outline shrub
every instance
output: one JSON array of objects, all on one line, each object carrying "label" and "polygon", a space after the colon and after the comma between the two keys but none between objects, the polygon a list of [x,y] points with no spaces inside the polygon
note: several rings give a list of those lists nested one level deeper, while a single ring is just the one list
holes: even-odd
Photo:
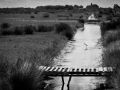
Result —
[{"label": "shrub", "polygon": [[38,32],[49,32],[53,30],[53,26],[47,26],[41,25],[39,26],[38,27]]},{"label": "shrub", "polygon": [[35,18],[35,16],[30,16],[30,18]]},{"label": "shrub", "polygon": [[12,68],[12,72],[10,76],[10,82],[13,89],[14,90],[39,90],[37,89],[41,90],[45,87],[42,87],[43,82],[40,82],[43,80],[42,73],[39,71],[34,63],[26,60],[23,60],[19,59],[14,67]]},{"label": "shrub", "polygon": [[24,29],[25,34],[33,34],[34,32],[35,30],[36,32],[36,28],[35,27],[30,25],[31,26],[25,26]]},{"label": "shrub", "polygon": [[23,27],[15,27],[14,32],[15,35],[23,35],[24,33]]},{"label": "shrub", "polygon": [[55,31],[56,33],[64,35],[66,37],[67,37],[68,40],[71,40],[73,38],[74,34],[75,31],[67,24],[63,23],[59,23],[61,24],[56,24],[56,28]]},{"label": "shrub", "polygon": [[14,33],[14,31],[10,29],[4,29],[2,30],[1,31],[1,35],[13,35]]},{"label": "shrub", "polygon": [[84,19],[79,19],[78,22],[80,23],[84,23]]},{"label": "shrub", "polygon": [[118,30],[114,31],[107,31],[105,35],[103,37],[103,46],[107,46],[108,45],[112,42],[116,42],[114,41],[120,40],[120,31],[116,31]]},{"label": "shrub", "polygon": [[1,57],[0,55],[1,58],[0,63],[0,90],[43,90],[45,85],[47,85],[43,82],[44,78],[44,74],[43,76],[42,72],[39,71],[38,68],[35,63],[27,60],[18,59],[18,60],[15,64],[11,64],[10,66],[10,61],[9,63],[5,57]]},{"label": "shrub", "polygon": [[118,20],[113,20],[109,22],[103,22],[101,25],[101,34],[102,36],[107,32],[105,31],[113,30],[117,29],[119,27],[120,23],[120,18],[116,19]]},{"label": "shrub", "polygon": [[2,29],[6,29],[10,27],[10,24],[8,23],[2,23],[1,26]]}]

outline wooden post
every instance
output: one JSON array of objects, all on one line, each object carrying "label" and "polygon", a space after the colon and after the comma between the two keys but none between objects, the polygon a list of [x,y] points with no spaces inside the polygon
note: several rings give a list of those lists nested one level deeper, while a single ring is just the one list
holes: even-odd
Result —
[{"label": "wooden post", "polygon": [[64,80],[64,76],[60,76],[62,77],[62,84],[64,85],[65,84]]},{"label": "wooden post", "polygon": [[70,75],[67,86],[69,87],[72,76],[73,75]]}]

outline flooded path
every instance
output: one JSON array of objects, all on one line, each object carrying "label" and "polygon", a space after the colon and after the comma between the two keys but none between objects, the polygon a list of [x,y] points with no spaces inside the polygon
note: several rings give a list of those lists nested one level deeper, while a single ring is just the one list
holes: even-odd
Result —
[{"label": "flooded path", "polygon": [[[101,66],[101,61],[102,47],[99,41],[100,41],[101,35],[100,27],[99,25],[89,24],[85,24],[84,27],[84,31],[82,31],[79,29],[78,29],[73,41],[68,42],[66,46],[61,53],[61,55],[54,60],[59,61],[56,65],[57,66],[67,67],[82,68],[97,68]],[[63,86],[60,77],[55,77],[54,80],[50,81],[54,84],[53,90],[94,90],[97,86],[99,84],[104,82],[105,80],[104,78],[100,77],[72,77],[72,79],[70,83],[69,87],[67,87],[68,77],[65,77],[65,84],[63,88]]]}]

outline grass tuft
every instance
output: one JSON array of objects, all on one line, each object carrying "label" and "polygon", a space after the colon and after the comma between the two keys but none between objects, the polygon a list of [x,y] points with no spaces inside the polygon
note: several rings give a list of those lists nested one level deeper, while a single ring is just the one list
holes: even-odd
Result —
[{"label": "grass tuft", "polygon": [[72,27],[65,23],[59,23],[61,24],[56,24],[56,27],[55,32],[64,36],[67,37],[68,40],[71,40],[73,37],[75,33],[75,31]]},{"label": "grass tuft", "polygon": [[25,34],[33,34],[34,32],[35,30],[36,32],[36,28],[34,26],[28,25],[30,26],[25,26],[24,29]]}]

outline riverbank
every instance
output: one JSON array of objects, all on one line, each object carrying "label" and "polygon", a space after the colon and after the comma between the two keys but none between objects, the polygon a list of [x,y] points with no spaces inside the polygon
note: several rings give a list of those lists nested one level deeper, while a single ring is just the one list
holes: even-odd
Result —
[{"label": "riverbank", "polygon": [[109,76],[111,77],[107,77],[107,81],[109,84],[109,85],[113,86],[115,90],[120,90],[120,54],[119,56],[120,52],[120,26],[119,28],[120,23],[120,19],[116,20],[118,21],[112,21],[108,23],[103,23],[101,27],[102,33],[102,40],[104,49],[103,50],[103,58],[102,56],[103,60],[103,66],[114,67],[114,72]]}]

